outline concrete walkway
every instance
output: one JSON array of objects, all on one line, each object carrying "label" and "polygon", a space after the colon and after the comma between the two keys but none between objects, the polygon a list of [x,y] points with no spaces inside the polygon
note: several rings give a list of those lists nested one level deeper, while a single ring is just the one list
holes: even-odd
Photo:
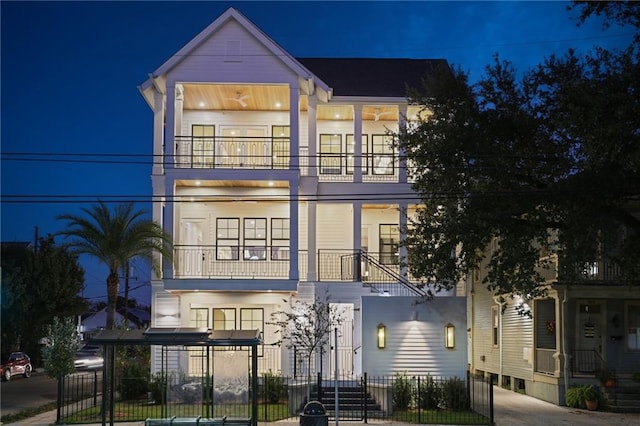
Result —
[{"label": "concrete walkway", "polygon": [[[633,414],[611,413],[599,411],[589,411],[557,406],[526,395],[504,389],[494,386],[494,409],[495,425],[502,426],[523,425],[527,426],[586,425],[640,426],[640,414]],[[55,423],[56,411],[51,411],[11,424],[17,426],[48,426]],[[116,426],[143,426],[145,422],[117,422]],[[300,422],[288,420],[287,421],[275,422],[278,426],[297,426]],[[343,426],[362,426],[363,422],[338,422]],[[370,421],[369,424],[399,425],[398,423]],[[268,426],[274,423],[259,423],[260,426]]]}]

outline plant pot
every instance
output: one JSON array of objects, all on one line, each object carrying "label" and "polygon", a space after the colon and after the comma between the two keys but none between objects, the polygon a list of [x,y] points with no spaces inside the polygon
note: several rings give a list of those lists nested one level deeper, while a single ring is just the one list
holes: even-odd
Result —
[{"label": "plant pot", "polygon": [[608,388],[610,388],[614,387],[615,383],[615,380],[613,379],[608,379],[604,382],[604,386]]},{"label": "plant pot", "polygon": [[593,411],[597,410],[598,406],[598,401],[596,400],[586,400],[585,403],[587,410],[592,411]]}]

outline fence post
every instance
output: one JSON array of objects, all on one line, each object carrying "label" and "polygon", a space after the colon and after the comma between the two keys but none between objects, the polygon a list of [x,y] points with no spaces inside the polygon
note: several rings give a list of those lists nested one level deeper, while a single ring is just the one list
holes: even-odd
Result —
[{"label": "fence post", "polygon": [[322,390],[322,377],[320,372],[318,372],[317,375],[317,400],[322,403],[322,397],[323,399]]},{"label": "fence post", "polygon": [[93,374],[94,372],[93,391],[93,405],[94,407],[97,406],[97,391],[98,393],[97,386],[97,369],[94,369]]},{"label": "fence post", "polygon": [[492,381],[490,378],[487,383],[488,383],[489,391],[489,395],[490,415],[490,420],[491,424],[494,424],[494,395]]},{"label": "fence post", "polygon": [[421,422],[421,386],[420,376],[417,376],[417,400],[418,420],[419,425]]},{"label": "fence post", "polygon": [[363,378],[363,389],[364,409],[364,423],[368,423],[368,406],[366,398],[367,398],[368,391],[367,372],[365,372]]},{"label": "fence post", "polygon": [[466,375],[467,387],[466,385],[467,395],[467,408],[473,407],[472,401],[471,380],[470,373],[467,369]]},{"label": "fence post", "polygon": [[58,387],[57,394],[57,401],[56,420],[56,424],[60,424],[61,418],[62,393],[63,391],[63,376],[59,375],[58,377],[57,386]]}]

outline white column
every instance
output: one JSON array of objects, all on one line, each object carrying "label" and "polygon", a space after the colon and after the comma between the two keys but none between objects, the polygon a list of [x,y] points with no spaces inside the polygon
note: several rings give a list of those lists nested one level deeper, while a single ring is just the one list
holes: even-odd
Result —
[{"label": "white column", "polygon": [[294,179],[289,181],[290,187],[289,216],[290,220],[290,257],[289,264],[290,262],[289,280],[299,280],[299,196],[298,179]]},{"label": "white column", "polygon": [[299,125],[299,87],[290,85],[290,116],[289,120],[290,128],[290,150],[291,154],[290,163],[290,169],[295,170],[299,169],[300,138]]},{"label": "white column", "polygon": [[[173,197],[175,191],[173,181],[165,182],[164,192],[169,196],[168,202],[162,203],[162,212],[163,218],[162,222],[164,230],[172,235],[175,244],[177,244],[177,235],[176,231],[177,227],[174,221],[174,213],[176,205],[175,197]],[[165,262],[163,265],[163,278],[173,278],[174,275],[173,264]]]},{"label": "white column", "polygon": [[167,85],[166,90],[167,97],[166,102],[166,121],[165,132],[164,155],[164,162],[165,169],[173,169],[175,162],[175,137],[174,139],[175,131],[175,87],[172,85]]},{"label": "white column", "polygon": [[183,104],[184,106],[184,90],[183,85],[177,83],[176,87],[175,114],[175,128],[174,135],[182,136]]},{"label": "white column", "polygon": [[[352,221],[353,219],[353,248],[358,254],[362,248],[361,244],[362,240],[362,214],[361,216],[362,208],[362,202],[358,201],[354,201],[352,206],[353,214]],[[362,262],[359,263],[362,265]]]},{"label": "white column", "polygon": [[317,202],[315,201],[309,201],[307,205],[308,213],[307,233],[308,243],[308,281],[312,282],[316,281],[318,276],[317,269],[317,245],[316,240]]},{"label": "white column", "polygon": [[154,91],[154,112],[153,135],[153,158],[152,175],[161,175],[163,172],[163,160],[164,136],[165,96],[161,93],[157,91]]},{"label": "white column", "polygon": [[[353,181],[357,183],[362,182],[362,135],[362,105],[354,105],[354,168]],[[354,243],[354,247],[356,246]]]},{"label": "white column", "polygon": [[317,176],[317,98],[315,94],[308,96],[308,108],[307,112],[308,118],[308,176]]},{"label": "white column", "polygon": [[[406,158],[404,150],[400,149],[399,154],[400,158],[399,165],[398,177],[399,183],[407,183],[407,165]],[[407,104],[403,104],[399,106],[399,113],[398,130],[399,134],[403,134],[406,130],[406,122],[407,108]]]}]

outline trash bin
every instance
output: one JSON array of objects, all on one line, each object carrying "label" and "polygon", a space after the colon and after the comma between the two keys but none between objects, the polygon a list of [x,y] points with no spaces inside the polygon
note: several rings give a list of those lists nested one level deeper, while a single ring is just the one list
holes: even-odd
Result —
[{"label": "trash bin", "polygon": [[323,404],[318,401],[309,401],[304,407],[302,412],[300,415],[300,426],[328,426],[328,416],[325,408]]}]

